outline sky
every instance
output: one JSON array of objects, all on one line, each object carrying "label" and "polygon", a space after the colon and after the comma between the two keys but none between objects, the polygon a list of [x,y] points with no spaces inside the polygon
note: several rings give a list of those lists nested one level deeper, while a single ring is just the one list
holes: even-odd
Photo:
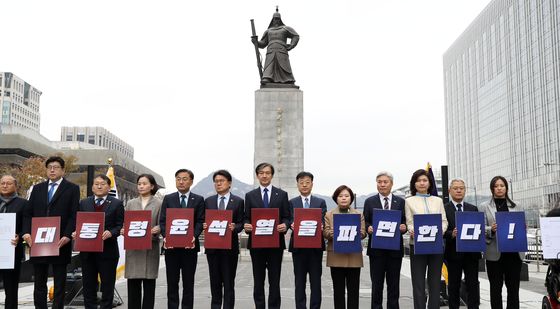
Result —
[{"label": "sky", "polygon": [[375,175],[384,169],[394,174],[396,187],[407,184],[414,170],[425,167],[428,161],[435,167],[446,164],[442,55],[485,7],[490,0],[397,0],[293,1],[281,0],[229,1],[9,1],[2,4],[2,23],[3,41],[0,46],[0,71],[11,72],[41,90],[41,134],[52,140],[60,140],[60,126],[103,126],[134,147],[136,160],[163,176],[168,189],[174,189],[173,173],[180,168],[190,168],[194,173],[196,182],[217,169],[226,168],[237,178],[248,183],[253,182],[254,113],[254,91],[260,87],[249,19],[254,19],[259,38],[266,29],[277,4],[285,24],[295,29],[300,35],[299,45],[289,53],[295,80],[304,94],[304,168],[315,175],[314,192],[330,195],[339,184],[347,184],[359,195],[375,191]]}]

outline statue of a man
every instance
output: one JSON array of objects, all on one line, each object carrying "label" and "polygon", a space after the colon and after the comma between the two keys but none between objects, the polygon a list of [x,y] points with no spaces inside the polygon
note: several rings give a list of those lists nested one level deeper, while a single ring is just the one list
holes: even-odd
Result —
[{"label": "statue of a man", "polygon": [[[252,38],[253,43],[260,48],[268,47],[261,81],[261,85],[266,86],[275,87],[271,84],[284,84],[293,85],[295,81],[290,64],[288,52],[296,46],[299,40],[299,36],[293,28],[285,26],[277,9],[275,12],[268,28],[264,33],[260,41],[255,37]],[[287,43],[288,39],[290,39],[290,43]]]}]

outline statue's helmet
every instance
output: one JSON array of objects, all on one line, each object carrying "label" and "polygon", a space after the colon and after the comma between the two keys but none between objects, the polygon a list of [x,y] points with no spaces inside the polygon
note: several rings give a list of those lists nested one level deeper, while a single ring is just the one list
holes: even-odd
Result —
[{"label": "statue's helmet", "polygon": [[278,11],[278,7],[276,7],[276,12],[274,13],[271,21],[268,28],[271,28],[275,26],[275,22],[276,22],[276,26],[284,26],[284,23],[282,22],[280,13]]}]

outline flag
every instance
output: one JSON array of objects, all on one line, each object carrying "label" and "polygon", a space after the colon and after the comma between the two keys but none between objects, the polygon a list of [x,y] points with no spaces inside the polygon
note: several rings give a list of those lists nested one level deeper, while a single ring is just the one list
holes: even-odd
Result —
[{"label": "flag", "polygon": [[428,161],[426,168],[427,173],[428,171],[429,176],[429,180],[432,185],[431,191],[429,192],[428,193],[433,196],[438,196],[437,183],[433,173],[432,167],[430,163]]},{"label": "flag", "polygon": [[115,178],[114,174],[114,170],[112,166],[109,166],[107,172],[106,176],[110,179],[111,184],[111,188],[109,192],[109,195],[114,197],[117,198],[118,198],[118,193]]}]

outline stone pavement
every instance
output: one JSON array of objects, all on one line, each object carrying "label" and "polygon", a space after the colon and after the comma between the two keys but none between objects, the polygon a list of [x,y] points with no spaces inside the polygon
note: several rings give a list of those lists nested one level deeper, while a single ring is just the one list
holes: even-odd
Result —
[{"label": "stone pavement", "polygon": [[[533,262],[529,267],[530,281],[522,282],[520,292],[521,308],[540,308],[543,295],[545,294],[544,279],[546,272],[546,266],[541,265],[539,273]],[[242,250],[236,278],[236,308],[254,308],[252,297],[252,273],[250,257],[247,251]],[[208,271],[208,265],[204,254],[200,253],[195,280],[195,308],[209,308],[210,300],[210,295]],[[290,253],[285,252],[282,270],[281,291],[283,308],[294,308],[294,277],[291,257]],[[401,308],[413,308],[412,299],[409,259],[404,258],[402,267],[400,289],[401,293],[400,302]],[[360,308],[369,308],[371,300],[371,282],[369,278],[369,261],[367,255],[364,259],[364,267],[361,272]],[[160,263],[160,276],[157,281],[156,294],[156,308],[166,308],[166,295],[165,264],[163,256]],[[323,267],[323,282],[322,289],[323,297],[322,308],[333,308],[332,291],[332,284],[329,268]],[[29,283],[20,284],[19,297],[19,308],[33,308],[32,299],[33,286]],[[489,284],[485,273],[480,272],[480,280],[481,308],[490,308],[489,299]],[[124,300],[125,304],[116,308],[126,308],[127,295],[125,279],[118,279],[116,286],[118,291]],[[0,292],[0,304],[3,304],[4,294]],[[80,308],[78,305],[67,308]],[[507,294],[504,286],[503,295]],[[309,287],[307,295],[309,296]]]}]

